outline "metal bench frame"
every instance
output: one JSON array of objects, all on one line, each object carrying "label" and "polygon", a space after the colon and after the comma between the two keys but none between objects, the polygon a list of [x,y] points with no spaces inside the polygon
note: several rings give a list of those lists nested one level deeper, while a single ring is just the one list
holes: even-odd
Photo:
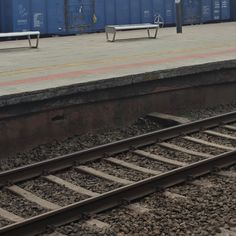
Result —
[{"label": "metal bench frame", "polygon": [[[4,33],[0,33],[0,38],[4,38],[5,37],[9,38],[14,37],[18,37],[27,36],[29,44],[29,47],[32,48],[38,48],[39,43],[40,33],[39,31],[27,31],[23,32],[14,32]],[[31,36],[36,36],[36,42],[35,46],[32,46],[31,40]]]},{"label": "metal bench frame", "polygon": [[[142,29],[146,29],[148,34],[148,38],[153,39],[157,38],[158,28],[159,30],[159,24],[144,23],[142,24],[136,24],[118,25],[107,25],[105,29],[106,34],[106,38],[108,42],[114,42],[115,40],[116,32],[119,31],[135,30]],[[154,34],[155,35],[151,36],[150,31],[150,29],[155,29]],[[109,39],[109,34],[113,34],[113,35],[112,39]]]}]

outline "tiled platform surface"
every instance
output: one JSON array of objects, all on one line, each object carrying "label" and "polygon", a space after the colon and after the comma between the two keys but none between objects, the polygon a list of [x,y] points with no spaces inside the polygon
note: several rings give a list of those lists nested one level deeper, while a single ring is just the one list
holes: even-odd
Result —
[{"label": "tiled platform surface", "polygon": [[157,39],[146,39],[147,33],[145,30],[120,32],[117,33],[117,40],[114,44],[106,42],[104,33],[87,34],[75,36],[44,38],[40,39],[39,49],[29,49],[26,40],[10,41],[0,42],[0,100],[2,101],[16,96],[20,97],[27,94],[33,94],[39,97],[44,95],[45,90],[55,91],[58,96],[58,87],[65,86],[64,91],[70,91],[70,85],[77,84],[83,85],[92,84],[96,88],[109,79],[112,84],[122,83],[121,79],[115,79],[123,76],[182,67],[226,60],[236,59],[236,22],[224,23],[203,25],[185,26],[183,29],[183,34],[176,34],[176,30],[174,27],[161,29]]}]

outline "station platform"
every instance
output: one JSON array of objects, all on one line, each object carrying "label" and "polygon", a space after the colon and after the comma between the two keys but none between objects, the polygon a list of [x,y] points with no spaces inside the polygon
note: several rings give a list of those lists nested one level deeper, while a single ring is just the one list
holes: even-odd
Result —
[{"label": "station platform", "polygon": [[[30,100],[33,96],[38,99],[45,99],[45,96],[51,96],[70,93],[71,86],[83,87],[90,86],[96,88],[99,86],[113,86],[126,83],[134,83],[141,80],[152,80],[151,76],[147,76],[147,72],[160,72],[159,79],[164,78],[168,74],[179,73],[179,68],[193,66],[214,62],[236,59],[236,22],[224,23],[187,26],[183,26],[183,34],[176,34],[176,27],[160,29],[157,39],[148,39],[146,30],[119,32],[117,34],[117,39],[114,43],[106,42],[105,33],[86,34],[82,35],[61,37],[41,38],[39,48],[37,49],[31,49],[27,48],[27,41],[24,40],[0,42],[0,105],[20,102],[27,98],[30,93]],[[136,76],[145,73],[146,76]]]}]

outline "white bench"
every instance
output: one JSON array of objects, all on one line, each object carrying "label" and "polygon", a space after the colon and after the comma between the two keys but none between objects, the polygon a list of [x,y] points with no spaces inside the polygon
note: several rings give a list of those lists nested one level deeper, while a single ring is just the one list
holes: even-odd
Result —
[{"label": "white bench", "polygon": [[[23,32],[14,32],[4,33],[0,33],[0,38],[5,38],[18,37],[22,37],[27,36],[29,43],[29,47],[32,48],[38,48],[39,42],[40,32],[38,31],[27,31]],[[34,46],[32,46],[31,41],[31,36],[36,36],[36,45]]]},{"label": "white bench", "polygon": [[[144,23],[142,24],[136,24],[118,25],[108,25],[105,27],[106,37],[107,41],[112,42],[116,41],[115,40],[116,32],[119,31],[133,30],[146,29],[148,33],[148,38],[156,38],[157,36],[158,31],[159,27],[159,24]],[[155,29],[154,36],[151,36],[150,33],[150,29]],[[113,34],[113,36],[111,40],[109,38],[109,34]]]}]

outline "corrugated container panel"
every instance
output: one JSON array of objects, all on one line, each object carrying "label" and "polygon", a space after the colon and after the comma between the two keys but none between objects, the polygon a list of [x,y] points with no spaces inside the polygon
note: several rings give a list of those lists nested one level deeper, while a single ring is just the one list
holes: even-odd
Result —
[{"label": "corrugated container panel", "polygon": [[65,12],[66,18],[65,17],[66,28],[68,32],[69,33],[77,33],[88,32],[92,31],[93,27],[93,23],[94,5],[94,1],[92,0],[69,0],[65,2],[67,3],[65,7],[66,13]]},{"label": "corrugated container panel", "polygon": [[201,10],[201,14],[202,20],[203,23],[212,21],[212,0],[202,0]]},{"label": "corrugated container panel", "polygon": [[213,0],[212,8],[213,14],[213,21],[220,21],[221,17],[221,0]]},{"label": "corrugated container panel", "polygon": [[141,23],[142,19],[141,21],[141,4],[140,0],[130,0],[130,23],[135,24]]},{"label": "corrugated container panel", "polygon": [[99,31],[103,30],[106,24],[105,9],[105,0],[95,0],[95,4],[94,8],[95,8],[93,17],[94,29],[95,31]]},{"label": "corrugated container panel", "polygon": [[165,5],[165,24],[170,25],[170,24],[174,24],[176,20],[175,19],[175,4],[174,0],[166,0],[164,1]]},{"label": "corrugated container panel", "polygon": [[201,21],[201,1],[197,0],[183,0],[183,18],[184,24],[193,24],[200,23]]},{"label": "corrugated container panel", "polygon": [[[229,20],[230,18],[230,0],[221,0],[221,20]],[[235,1],[236,1],[236,0],[232,0]]]},{"label": "corrugated container panel", "polygon": [[152,0],[141,0],[141,22],[144,23],[153,23],[154,18],[153,9],[153,5]]},{"label": "corrugated container panel", "polygon": [[47,34],[48,33],[47,22],[47,9],[46,0],[31,0],[31,8],[30,12],[31,26],[31,30],[34,30],[39,31],[43,34]]},{"label": "corrugated container panel", "polygon": [[3,8],[2,1],[0,0],[0,32],[3,32]]},{"label": "corrugated container panel", "polygon": [[2,8],[4,9],[2,13],[3,13],[2,18],[3,19],[2,26],[2,30],[5,32],[18,32],[30,30],[30,7],[29,0],[2,0]]},{"label": "corrugated container panel", "polygon": [[66,34],[65,15],[65,11],[64,0],[47,0],[47,11],[48,29],[48,33],[51,34]]},{"label": "corrugated container panel", "polygon": [[230,12],[231,18],[232,20],[236,20],[236,1],[235,0],[231,0],[230,5]]},{"label": "corrugated container panel", "polygon": [[154,16],[160,15],[163,19],[164,21],[165,17],[165,10],[164,3],[165,5],[165,0],[153,0],[153,8]]},{"label": "corrugated container panel", "polygon": [[106,25],[111,25],[116,24],[116,12],[115,5],[116,7],[115,0],[106,0],[105,3],[105,11],[106,21]]},{"label": "corrugated container panel", "polygon": [[116,0],[116,24],[130,24],[130,5],[129,0]]}]

